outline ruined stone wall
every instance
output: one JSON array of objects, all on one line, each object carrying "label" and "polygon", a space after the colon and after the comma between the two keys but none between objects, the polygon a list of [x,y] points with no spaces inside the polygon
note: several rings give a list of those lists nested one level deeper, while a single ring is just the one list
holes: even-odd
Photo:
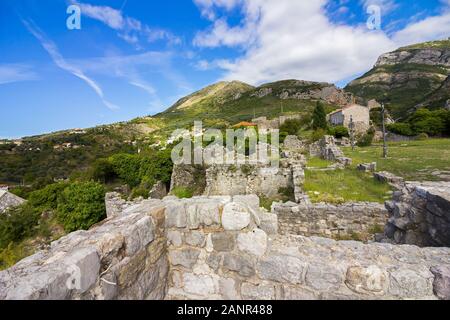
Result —
[{"label": "ruined stone wall", "polygon": [[310,155],[316,157],[331,161],[337,162],[344,166],[351,165],[351,159],[346,157],[340,148],[336,144],[336,139],[332,136],[324,136],[322,139],[310,145]]},{"label": "ruined stone wall", "polygon": [[279,233],[286,234],[340,238],[360,237],[363,239],[373,239],[376,232],[382,232],[388,218],[388,213],[382,204],[374,203],[368,203],[361,202],[357,203],[348,203],[341,205],[333,205],[322,203],[316,204],[304,203],[297,205],[288,203],[284,204],[274,204],[271,211],[277,215],[279,223]]},{"label": "ruined stone wall", "polygon": [[[377,243],[368,244],[352,241],[335,241],[330,239],[277,234],[277,215],[259,210],[259,197],[251,196],[197,197],[188,200],[166,197],[163,201],[149,200],[128,207],[122,213],[87,231],[75,232],[52,244],[51,248],[19,262],[16,266],[0,273],[0,299],[269,299],[450,299],[450,248],[424,248]],[[79,278],[79,285],[71,281]]]},{"label": "ruined stone wall", "polygon": [[258,165],[254,166],[248,165],[241,166],[225,165],[211,166],[206,171],[206,182],[205,195],[236,195],[257,194],[264,195],[268,197],[272,197],[277,195],[280,188],[293,188],[293,182],[292,171],[287,162],[282,161],[280,167],[274,167]]},{"label": "ruined stone wall", "polygon": [[[323,238],[273,234],[269,224],[260,223],[268,213],[257,212],[257,202],[247,197],[224,197],[199,203],[191,200],[174,201],[167,213],[166,225],[168,229],[170,269],[168,299],[261,299],[265,300],[280,299],[433,299],[446,297],[450,259],[450,249],[438,248],[422,249],[413,247],[374,243],[369,245],[353,241],[337,241]],[[273,221],[272,217],[266,220]]]},{"label": "ruined stone wall", "polygon": [[450,182],[430,182],[428,183],[406,183],[401,190],[394,192],[394,200],[386,203],[386,207],[389,212],[389,221],[385,229],[385,240],[400,244],[412,244],[420,246],[443,246],[450,247]]},{"label": "ruined stone wall", "polygon": [[9,299],[41,300],[82,299],[112,300],[117,299],[164,299],[167,289],[167,278],[169,267],[166,250],[166,239],[164,235],[165,217],[161,201],[151,200],[128,208],[119,216],[107,220],[88,231],[77,231],[52,243],[48,250],[41,251],[21,261],[10,269],[0,272],[0,300]]}]

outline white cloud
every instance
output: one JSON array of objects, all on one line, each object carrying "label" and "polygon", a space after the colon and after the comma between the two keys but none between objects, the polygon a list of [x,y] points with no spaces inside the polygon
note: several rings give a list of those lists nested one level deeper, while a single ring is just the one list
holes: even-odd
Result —
[{"label": "white cloud", "polygon": [[404,29],[399,31],[395,34],[393,38],[397,44],[402,45],[417,43],[434,40],[445,39],[450,36],[450,11],[440,16],[429,17],[417,22],[407,25]]},{"label": "white cloud", "polygon": [[22,20],[22,21],[30,33],[40,42],[43,47],[48,53],[52,59],[55,64],[60,68],[70,73],[86,82],[96,93],[101,100],[104,105],[110,109],[118,109],[118,106],[117,106],[105,99],[104,94],[101,88],[94,80],[90,78],[80,69],[68,63],[60,53],[55,43],[46,37],[44,33],[31,21]]},{"label": "white cloud", "polygon": [[75,65],[80,69],[87,72],[104,76],[113,77],[121,79],[130,85],[140,89],[147,93],[150,97],[149,104],[152,109],[158,109],[165,105],[159,97],[156,90],[152,84],[146,80],[146,76],[149,72],[159,75],[159,79],[167,79],[184,93],[192,91],[188,83],[178,72],[172,65],[172,60],[175,54],[170,51],[160,52],[150,51],[148,52],[132,55],[108,55],[104,57],[91,58],[79,60],[69,60],[70,64]]},{"label": "white cloud", "polygon": [[23,64],[4,64],[0,66],[0,85],[9,83],[25,81],[34,80],[38,78],[37,74],[35,73],[29,65]]},{"label": "white cloud", "polygon": [[221,8],[229,11],[230,10],[234,8],[239,4],[243,2],[242,0],[194,0],[194,2],[200,10],[203,17],[208,18],[206,19],[212,20],[216,19],[216,9],[217,9]]},{"label": "white cloud", "polygon": [[360,3],[366,8],[373,5],[379,6],[381,9],[382,14],[386,14],[391,12],[397,8],[398,8],[398,5],[395,0],[360,0]]},{"label": "white cloud", "polygon": [[[351,78],[371,68],[380,55],[406,44],[442,38],[445,34],[450,34],[450,19],[445,13],[411,24],[402,30],[389,36],[383,31],[371,31],[363,24],[357,26],[339,25],[330,21],[325,10],[328,0],[302,1],[280,0],[276,1],[264,0],[246,0],[242,2],[243,20],[235,26],[229,26],[224,17],[216,18],[209,29],[199,32],[194,40],[194,44],[201,47],[240,46],[244,53],[235,60],[216,60],[206,65],[216,65],[225,71],[224,79],[228,80],[235,79],[254,84],[291,78],[319,81],[336,82]],[[395,8],[396,2],[389,0],[369,0],[360,2],[364,5],[377,4],[384,6],[385,10]]]},{"label": "white cloud", "polygon": [[71,2],[79,6],[80,6],[82,15],[85,15],[91,18],[99,21],[118,32],[117,35],[128,43],[135,45],[139,48],[138,44],[140,39],[142,38],[149,43],[160,40],[166,40],[170,44],[180,44],[182,40],[169,31],[161,29],[152,28],[144,24],[140,21],[134,18],[124,16],[122,10],[118,10],[108,6],[97,6],[85,3],[81,3],[75,0]]}]

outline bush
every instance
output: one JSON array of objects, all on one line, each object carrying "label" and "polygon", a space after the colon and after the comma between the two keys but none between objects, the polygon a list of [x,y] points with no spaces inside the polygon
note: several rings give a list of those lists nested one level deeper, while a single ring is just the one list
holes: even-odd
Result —
[{"label": "bush", "polygon": [[115,174],[132,188],[137,186],[140,182],[140,178],[139,174],[141,165],[141,159],[138,155],[126,154],[117,154],[110,157],[109,160],[114,170]]},{"label": "bush", "polygon": [[446,118],[449,111],[441,110],[431,111],[427,109],[418,109],[408,120],[409,124],[411,125],[412,129],[415,134],[425,133],[432,136],[439,135],[445,133],[446,129]]},{"label": "bush", "polygon": [[319,141],[321,139],[325,136],[326,132],[324,129],[319,129],[315,130],[312,134],[311,138],[313,142]]},{"label": "bush", "polygon": [[375,130],[372,128],[370,128],[368,132],[365,134],[358,140],[357,145],[360,147],[364,147],[372,145],[373,140],[375,135]]},{"label": "bush", "polygon": [[387,125],[387,130],[396,134],[402,135],[405,136],[413,136],[415,135],[409,123],[395,123]]},{"label": "bush", "polygon": [[329,134],[334,136],[334,137],[339,139],[345,137],[349,137],[349,132],[347,128],[343,126],[338,126],[334,127],[330,127],[329,130]]},{"label": "bush", "polygon": [[425,133],[421,133],[417,136],[417,140],[426,140],[430,137]]},{"label": "bush", "polygon": [[179,198],[192,198],[193,196],[193,192],[191,189],[184,187],[176,187],[170,192],[174,195]]},{"label": "bush", "polygon": [[288,136],[289,135],[297,135],[299,131],[302,127],[302,123],[300,120],[294,119],[288,119],[290,120],[286,120],[280,127],[280,132],[286,132]]},{"label": "bush", "polygon": [[49,210],[56,209],[58,204],[58,198],[66,187],[68,187],[66,183],[60,182],[62,183],[51,184],[40,190],[34,191],[30,193],[29,198],[29,204],[35,208],[41,209],[41,211],[45,210]]},{"label": "bush", "polygon": [[102,159],[97,159],[92,166],[91,173],[91,178],[95,181],[106,183],[111,182],[116,176],[112,162],[107,159],[101,158]]},{"label": "bush", "polygon": [[59,222],[63,225],[65,230],[68,232],[79,230],[86,230],[96,223],[104,219],[106,215],[104,199],[105,192],[104,188],[101,184],[94,182],[75,182],[67,187],[62,193],[58,200],[58,212],[57,217]]},{"label": "bush", "polygon": [[11,243],[17,242],[34,235],[40,218],[40,212],[34,209],[30,204],[26,203],[18,207],[11,209],[0,215],[0,248],[5,248]]},{"label": "bush", "polygon": [[139,176],[142,181],[147,183],[151,186],[158,181],[160,181],[167,184],[171,181],[171,177],[173,168],[173,163],[171,159],[171,149],[166,149],[144,157],[142,157],[140,165]]}]

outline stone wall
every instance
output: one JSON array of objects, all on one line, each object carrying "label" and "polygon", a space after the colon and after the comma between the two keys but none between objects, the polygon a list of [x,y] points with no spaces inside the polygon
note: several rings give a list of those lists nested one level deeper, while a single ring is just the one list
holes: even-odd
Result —
[{"label": "stone wall", "polygon": [[322,139],[310,145],[310,155],[316,157],[331,161],[337,162],[344,166],[351,165],[351,159],[344,156],[344,154],[340,148],[336,144],[336,139],[332,136],[324,136]]},{"label": "stone wall", "polygon": [[428,183],[405,183],[402,189],[394,193],[394,200],[386,203],[386,208],[388,209],[390,217],[385,229],[385,240],[400,244],[412,244],[420,246],[443,246],[450,247],[450,182],[430,182]]},{"label": "stone wall", "polygon": [[236,195],[257,194],[264,195],[268,197],[272,197],[277,195],[280,188],[293,188],[293,183],[292,170],[286,161],[282,161],[280,167],[275,167],[259,165],[254,166],[248,165],[241,166],[229,165],[210,166],[206,171],[206,182],[205,195]]},{"label": "stone wall", "polygon": [[165,217],[161,201],[151,200],[129,207],[117,217],[107,220],[88,231],[80,231],[72,233],[52,243],[49,250],[39,252],[21,261],[11,268],[0,273],[0,300],[9,299],[43,300],[80,299],[97,299],[101,300],[124,299],[164,299],[167,289],[167,278],[169,267],[166,250],[166,239],[164,235]]},{"label": "stone wall", "polygon": [[11,269],[0,272],[0,299],[268,299],[450,299],[450,248],[421,248],[413,246],[399,246],[382,243],[365,244],[353,241],[335,241],[330,239],[277,234],[277,216],[260,210],[258,196],[198,197],[182,200],[167,196],[164,200],[149,200],[129,206],[120,214],[87,231],[75,232],[53,243],[50,249],[23,260]]},{"label": "stone wall", "polygon": [[279,224],[279,232],[282,234],[288,234],[308,236],[318,236],[332,238],[349,238],[374,239],[375,232],[382,232],[388,218],[388,213],[382,204],[374,203],[368,203],[360,202],[358,203],[349,203],[341,205],[333,205],[322,203],[317,204],[305,203],[298,205],[292,203],[276,204],[272,205],[272,212],[277,215]]}]

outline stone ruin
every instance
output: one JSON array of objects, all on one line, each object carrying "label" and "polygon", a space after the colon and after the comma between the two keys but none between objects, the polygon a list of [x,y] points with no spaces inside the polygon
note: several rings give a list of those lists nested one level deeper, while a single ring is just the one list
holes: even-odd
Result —
[{"label": "stone ruin", "polygon": [[0,273],[0,299],[234,299],[450,299],[450,248],[425,248],[378,243],[365,244],[353,241],[336,241],[325,238],[278,234],[277,214],[260,211],[258,197],[250,195],[229,197],[197,197],[190,199],[167,197],[162,200],[147,200],[125,206],[124,210],[87,231],[74,232],[52,243],[51,247],[21,261],[13,267]]},{"label": "stone ruin", "polygon": [[[215,196],[256,194],[270,198],[274,197],[279,194],[279,189],[288,189],[293,190],[296,202],[304,198],[303,188],[304,178],[304,170],[306,163],[306,158],[301,152],[304,147],[303,143],[297,138],[293,136],[288,136],[279,160],[279,166],[275,167],[271,165],[270,160],[253,163],[247,159],[244,163],[239,165],[233,164],[223,164],[222,162],[200,165],[174,165],[171,181],[171,191],[178,187],[188,188],[194,191],[194,195]],[[279,157],[277,149],[276,157]],[[257,147],[261,147],[260,143]]]},{"label": "stone ruin", "polygon": [[331,161],[336,162],[343,167],[351,165],[352,161],[351,159],[346,157],[342,151],[336,144],[336,139],[332,136],[325,136],[317,142],[311,144],[309,152],[311,156],[322,158],[322,159]]},{"label": "stone ruin", "polygon": [[450,247],[450,182],[429,182],[425,183],[404,183],[402,188],[395,192],[393,200],[386,203],[386,207],[389,212],[389,220],[385,228],[384,237],[379,240],[400,244],[407,244],[421,246],[441,246]]}]

